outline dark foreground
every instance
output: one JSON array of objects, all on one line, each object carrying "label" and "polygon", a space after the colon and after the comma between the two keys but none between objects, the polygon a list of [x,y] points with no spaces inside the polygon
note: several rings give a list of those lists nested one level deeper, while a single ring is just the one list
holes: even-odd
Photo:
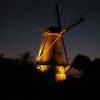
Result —
[{"label": "dark foreground", "polygon": [[[0,63],[0,96],[1,94],[0,100],[5,100],[5,97],[7,98],[6,100],[25,100],[23,99],[30,100],[34,100],[41,99],[46,100],[51,99],[53,100],[55,97],[55,99],[66,100],[69,98],[69,100],[72,98],[76,99],[80,99],[84,98],[84,100],[87,96],[91,97],[95,97],[95,99],[100,96],[98,96],[99,91],[98,90],[100,89],[100,85],[99,78],[95,78],[94,76],[91,76],[91,78],[82,78],[78,79],[73,77],[67,77],[69,78],[65,81],[61,82],[56,82],[53,78],[53,74],[49,73],[41,73],[36,70],[35,65],[32,64],[18,63],[15,61],[7,62],[6,60],[6,63],[2,61]],[[95,94],[97,95],[94,95]]]}]

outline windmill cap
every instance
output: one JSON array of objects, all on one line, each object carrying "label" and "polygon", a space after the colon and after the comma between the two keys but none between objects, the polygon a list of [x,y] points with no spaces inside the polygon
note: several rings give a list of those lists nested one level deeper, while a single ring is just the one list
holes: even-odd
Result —
[{"label": "windmill cap", "polygon": [[49,31],[51,33],[59,33],[60,32],[60,28],[55,26],[51,26],[47,28],[45,32]]}]

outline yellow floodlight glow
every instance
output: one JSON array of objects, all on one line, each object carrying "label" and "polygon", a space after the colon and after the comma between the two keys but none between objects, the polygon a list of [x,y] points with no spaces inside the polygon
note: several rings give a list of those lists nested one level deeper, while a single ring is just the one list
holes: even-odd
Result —
[{"label": "yellow floodlight glow", "polygon": [[65,70],[64,66],[57,66],[56,68],[56,72],[55,77],[56,81],[61,81],[66,80],[66,77]]},{"label": "yellow floodlight glow", "polygon": [[60,73],[65,73],[65,68],[62,66],[57,66],[56,69],[57,72]]},{"label": "yellow floodlight glow", "polygon": [[62,73],[58,73],[57,75],[56,73],[55,79],[56,77],[56,81],[62,81],[66,80],[66,74]]},{"label": "yellow floodlight glow", "polygon": [[48,70],[48,66],[46,65],[39,65],[37,66],[37,70],[38,70],[42,72],[44,72]]},{"label": "yellow floodlight glow", "polygon": [[56,81],[63,81],[67,79],[68,73],[70,69],[70,65],[69,65],[65,67],[63,66],[57,66],[56,69],[56,73],[55,77]]},{"label": "yellow floodlight glow", "polygon": [[70,65],[69,65],[65,67],[65,73],[69,73],[68,72],[70,69]]},{"label": "yellow floodlight glow", "polygon": [[41,54],[42,50],[42,48],[39,49],[38,57],[36,59],[38,60]]}]

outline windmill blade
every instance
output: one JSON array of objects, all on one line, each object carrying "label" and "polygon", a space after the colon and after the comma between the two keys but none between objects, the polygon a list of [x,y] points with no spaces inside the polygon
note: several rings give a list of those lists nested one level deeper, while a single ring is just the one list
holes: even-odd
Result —
[{"label": "windmill blade", "polygon": [[69,63],[67,53],[65,46],[63,36],[62,38],[62,42],[65,55],[66,60],[68,65],[69,65]]},{"label": "windmill blade", "polygon": [[59,11],[58,6],[56,3],[56,7],[57,19],[59,29],[61,32],[61,23]]},{"label": "windmill blade", "polygon": [[74,24],[69,27],[69,29],[73,28],[74,27],[81,23],[83,20],[84,22],[84,18],[82,18],[80,19],[74,23]]},{"label": "windmill blade", "polygon": [[[62,28],[61,23],[59,12],[58,5],[56,3],[56,10],[57,14],[58,26],[61,33],[61,26]],[[68,65],[69,63],[66,50],[64,42],[63,35],[61,39],[62,41],[63,47],[65,55],[65,57]]]},{"label": "windmill blade", "polygon": [[73,24],[66,28],[65,29],[67,32],[71,30],[71,29],[75,27],[79,24],[84,21],[84,18],[83,17],[77,21]]}]

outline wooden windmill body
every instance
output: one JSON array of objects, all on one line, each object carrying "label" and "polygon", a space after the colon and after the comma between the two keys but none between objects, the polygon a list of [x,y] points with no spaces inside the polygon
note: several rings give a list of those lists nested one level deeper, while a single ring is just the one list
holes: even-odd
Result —
[{"label": "wooden windmill body", "polygon": [[43,39],[44,43],[42,46],[43,50],[42,54],[43,53],[46,53],[44,55],[40,61],[41,61],[48,64],[52,65],[57,64],[55,65],[59,64],[57,65],[62,64],[63,64],[64,58],[63,57],[62,48],[63,50],[62,39],[61,41],[62,35],[58,32],[57,28],[58,30],[58,27],[52,27],[48,28],[48,29],[44,34],[43,32],[43,36],[44,40]]}]

